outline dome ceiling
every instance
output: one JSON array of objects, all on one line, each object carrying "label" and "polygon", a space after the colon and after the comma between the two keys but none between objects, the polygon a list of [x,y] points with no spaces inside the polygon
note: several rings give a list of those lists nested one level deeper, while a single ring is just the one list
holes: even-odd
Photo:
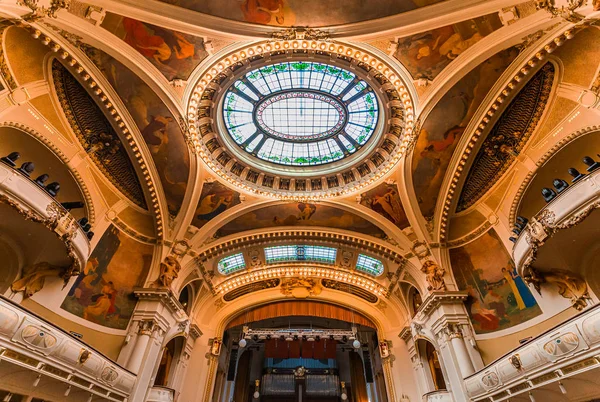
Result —
[{"label": "dome ceiling", "polygon": [[159,0],[162,2],[212,16],[248,23],[284,27],[296,26],[311,27],[323,27],[353,23],[391,16],[440,2],[440,0],[377,0],[373,1],[355,0],[217,0]]}]

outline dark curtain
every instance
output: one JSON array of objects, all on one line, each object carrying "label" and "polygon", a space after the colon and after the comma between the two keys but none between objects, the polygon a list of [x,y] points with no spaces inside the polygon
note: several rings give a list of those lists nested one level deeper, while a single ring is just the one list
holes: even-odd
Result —
[{"label": "dark curtain", "polygon": [[250,377],[251,361],[252,353],[249,351],[245,351],[241,356],[238,362],[236,375],[235,379],[234,394],[234,401],[246,401],[248,397],[248,391],[250,382],[249,375]]},{"label": "dark curtain", "polygon": [[361,358],[358,353],[351,351],[349,355],[351,376],[352,396],[352,402],[368,402],[368,398],[367,393],[365,376],[364,371],[363,362]]}]

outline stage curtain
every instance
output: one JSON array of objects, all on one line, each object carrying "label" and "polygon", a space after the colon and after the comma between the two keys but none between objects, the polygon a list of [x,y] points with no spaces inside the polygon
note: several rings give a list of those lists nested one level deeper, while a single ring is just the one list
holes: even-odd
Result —
[{"label": "stage curtain", "polygon": [[291,358],[295,359],[300,358],[300,342],[299,340],[295,340],[287,343],[289,343],[289,358]]},{"label": "stage curtain", "polygon": [[351,375],[351,382],[352,390],[353,402],[368,402],[368,398],[367,393],[365,376],[364,371],[363,362],[361,358],[358,353],[351,351],[353,352],[349,352]]},{"label": "stage curtain", "polygon": [[290,342],[283,340],[283,341],[279,339],[275,341],[277,342],[276,350],[276,354],[275,358],[281,359],[285,359],[289,358],[289,352],[288,345]]},{"label": "stage curtain", "polygon": [[325,358],[328,359],[336,359],[336,349],[337,341],[335,340],[331,340],[327,339],[326,341],[325,354]]},{"label": "stage curtain", "polygon": [[245,351],[240,358],[238,362],[237,370],[235,379],[234,394],[234,401],[246,401],[248,397],[248,392],[250,381],[249,375],[250,377],[251,362],[252,352],[248,351]]},{"label": "stage curtain", "polygon": [[325,359],[325,339],[321,339],[317,341],[315,339],[314,344],[314,353],[313,358],[316,359]]},{"label": "stage curtain", "polygon": [[257,321],[286,316],[309,316],[334,319],[369,327],[376,328],[374,324],[365,316],[346,308],[325,303],[310,301],[283,301],[257,307],[241,313],[229,322],[226,329]]},{"label": "stage curtain", "polygon": [[265,340],[265,358],[276,358],[277,348],[277,340],[275,339]]},{"label": "stage curtain", "polygon": [[302,343],[302,355],[301,357],[305,359],[312,359],[314,354],[313,355],[313,350],[314,342],[304,341]]}]

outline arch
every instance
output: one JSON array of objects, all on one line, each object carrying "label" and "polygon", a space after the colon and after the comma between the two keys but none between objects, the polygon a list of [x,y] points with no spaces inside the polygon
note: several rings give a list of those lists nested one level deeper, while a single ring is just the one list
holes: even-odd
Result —
[{"label": "arch", "polygon": [[241,312],[227,323],[226,329],[245,324],[246,323],[284,316],[308,316],[333,319],[354,323],[376,329],[376,325],[367,317],[359,313],[355,313],[348,308],[314,301],[281,301],[255,307]]},{"label": "arch", "polygon": [[186,338],[183,336],[175,336],[165,343],[162,349],[162,353],[160,359],[158,360],[158,364],[154,381],[154,386],[171,387],[175,381],[175,377],[180,361],[183,357],[183,353],[185,348]]},{"label": "arch", "polygon": [[428,386],[427,392],[447,389],[446,385],[447,381],[445,377],[444,367],[438,351],[432,342],[423,338],[421,338],[416,341],[416,346],[420,360],[424,367],[423,374],[425,374],[425,378]]}]

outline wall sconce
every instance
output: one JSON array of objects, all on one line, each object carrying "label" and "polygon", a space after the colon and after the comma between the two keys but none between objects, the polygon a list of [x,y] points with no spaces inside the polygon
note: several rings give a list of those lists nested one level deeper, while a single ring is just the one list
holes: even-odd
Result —
[{"label": "wall sconce", "polygon": [[345,401],[346,399],[347,401],[348,397],[346,391],[346,385],[345,381],[341,381],[341,399]]},{"label": "wall sconce", "polygon": [[260,382],[261,381],[257,379],[256,381],[255,379],[255,391],[253,395],[254,399],[258,399],[260,396],[259,388]]}]

